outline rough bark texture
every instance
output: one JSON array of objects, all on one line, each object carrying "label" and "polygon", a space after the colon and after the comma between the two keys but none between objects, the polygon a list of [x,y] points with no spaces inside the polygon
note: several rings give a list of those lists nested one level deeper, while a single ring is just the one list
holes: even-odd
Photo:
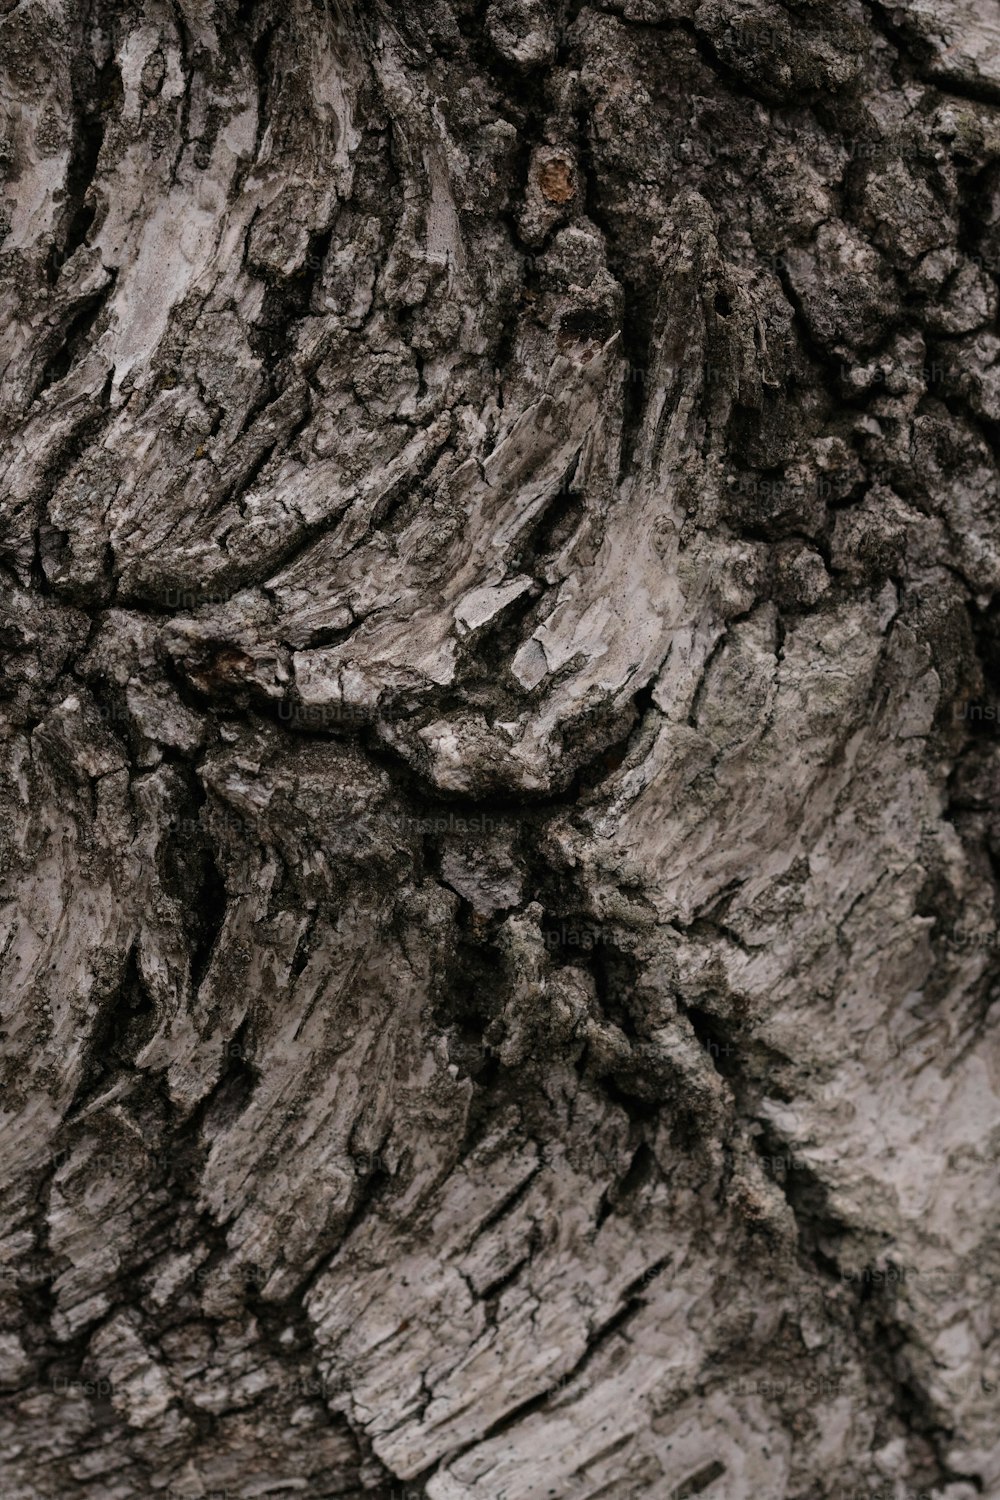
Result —
[{"label": "rough bark texture", "polygon": [[1000,848],[1000,512],[996,450],[1000,435],[1000,11],[995,0],[621,0],[581,5],[545,0],[241,0],[5,0],[0,26],[4,469],[0,538],[2,977],[0,1489],[5,1500],[401,1495],[437,1500],[909,1500],[999,1496],[996,1165],[1000,1127],[996,921]]}]

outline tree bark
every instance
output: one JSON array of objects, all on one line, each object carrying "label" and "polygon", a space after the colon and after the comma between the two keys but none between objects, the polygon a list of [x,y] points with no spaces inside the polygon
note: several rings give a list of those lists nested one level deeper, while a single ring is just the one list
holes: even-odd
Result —
[{"label": "tree bark", "polygon": [[2,8],[4,441],[0,535],[2,985],[0,1488],[5,1500],[290,1496],[444,1500],[957,1500],[1000,1495],[996,1417],[1000,1070],[996,1013],[1000,758],[1000,338],[1000,23],[993,0],[606,0],[312,0],[6,0]]}]

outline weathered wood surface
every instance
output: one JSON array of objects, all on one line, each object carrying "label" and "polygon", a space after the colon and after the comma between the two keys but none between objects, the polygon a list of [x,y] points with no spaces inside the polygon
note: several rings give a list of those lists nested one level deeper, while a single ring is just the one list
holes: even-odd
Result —
[{"label": "weathered wood surface", "polygon": [[788,1500],[1000,1496],[997,1406],[998,883],[1000,783],[1000,378],[1000,12],[993,0],[836,4],[725,0],[247,3],[8,0],[0,25],[3,455],[0,543],[2,966],[0,1493],[7,1500],[289,1495],[472,1500]]}]

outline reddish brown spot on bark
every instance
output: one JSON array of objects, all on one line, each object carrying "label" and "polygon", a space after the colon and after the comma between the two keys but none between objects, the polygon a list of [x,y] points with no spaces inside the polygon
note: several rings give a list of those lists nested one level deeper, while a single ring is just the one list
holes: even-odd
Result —
[{"label": "reddish brown spot on bark", "polygon": [[252,671],[254,664],[253,658],[235,648],[223,648],[214,657],[206,675],[222,681],[240,680]]},{"label": "reddish brown spot on bark", "polygon": [[539,171],[538,179],[542,194],[552,202],[565,203],[573,197],[575,190],[572,169],[567,159],[556,157],[545,163]]}]

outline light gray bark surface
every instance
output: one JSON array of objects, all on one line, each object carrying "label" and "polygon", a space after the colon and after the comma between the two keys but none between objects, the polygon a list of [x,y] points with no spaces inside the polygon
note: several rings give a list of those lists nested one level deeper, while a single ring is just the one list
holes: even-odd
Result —
[{"label": "light gray bark surface", "polygon": [[1000,493],[1000,10],[994,0],[767,4],[767,0],[415,0],[411,3],[5,0],[0,28],[3,463],[0,498],[0,1044],[0,1492],[5,1500],[291,1495],[464,1500],[829,1500],[999,1497],[996,1160],[1000,1131],[996,907],[1000,830]]}]

